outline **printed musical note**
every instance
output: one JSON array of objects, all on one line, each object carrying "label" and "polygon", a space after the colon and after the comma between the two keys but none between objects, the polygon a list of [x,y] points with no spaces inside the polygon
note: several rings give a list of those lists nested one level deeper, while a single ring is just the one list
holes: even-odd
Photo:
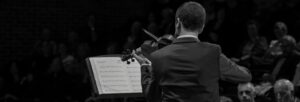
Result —
[{"label": "printed musical note", "polygon": [[125,63],[127,62],[122,62],[120,57],[93,57],[89,58],[95,79],[98,89],[99,95],[104,94],[125,93],[142,93],[141,83],[140,78],[141,80],[140,66],[136,61],[129,64]]}]

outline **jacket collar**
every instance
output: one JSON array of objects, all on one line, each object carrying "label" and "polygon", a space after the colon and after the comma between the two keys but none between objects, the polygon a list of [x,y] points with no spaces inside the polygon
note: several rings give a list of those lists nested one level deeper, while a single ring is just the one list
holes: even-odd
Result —
[{"label": "jacket collar", "polygon": [[193,43],[200,42],[200,40],[196,38],[192,37],[185,37],[181,38],[178,38],[173,41],[173,44],[180,43]]}]

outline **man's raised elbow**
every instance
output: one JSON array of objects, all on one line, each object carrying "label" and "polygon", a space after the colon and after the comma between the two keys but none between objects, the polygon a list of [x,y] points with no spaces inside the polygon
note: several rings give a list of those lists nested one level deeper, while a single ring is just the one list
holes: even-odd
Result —
[{"label": "man's raised elbow", "polygon": [[245,81],[247,82],[251,82],[252,78],[252,76],[249,72],[245,77]]}]

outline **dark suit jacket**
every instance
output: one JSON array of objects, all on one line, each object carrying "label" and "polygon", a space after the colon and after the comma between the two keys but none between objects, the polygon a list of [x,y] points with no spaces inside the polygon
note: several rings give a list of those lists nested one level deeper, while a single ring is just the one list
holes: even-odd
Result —
[{"label": "dark suit jacket", "polygon": [[[149,102],[219,102],[219,88],[218,83],[219,79],[231,79],[234,81],[251,81],[251,75],[247,71],[243,71],[236,65],[228,60],[225,56],[221,54],[221,48],[217,45],[206,43],[201,42],[197,39],[193,38],[180,38],[175,40],[172,44],[163,48],[152,53],[150,59],[153,67],[152,71],[147,74],[142,72],[142,82],[143,90]],[[227,69],[222,69],[221,69],[220,65],[226,67]],[[232,68],[234,69],[228,72],[227,68]],[[234,71],[234,73],[238,72],[239,74],[231,74],[232,71]]]}]

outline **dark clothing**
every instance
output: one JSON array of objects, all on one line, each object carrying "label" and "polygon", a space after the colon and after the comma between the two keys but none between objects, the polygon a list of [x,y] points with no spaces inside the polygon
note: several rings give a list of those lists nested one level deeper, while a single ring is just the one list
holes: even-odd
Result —
[{"label": "dark clothing", "polygon": [[[153,73],[145,74],[147,72],[142,72],[142,80],[143,90],[149,102],[219,102],[219,86],[218,82],[220,78],[225,80],[229,80],[237,82],[246,82],[251,80],[251,76],[249,73],[233,63],[222,54],[221,53],[220,46],[201,42],[197,39],[189,37],[185,38],[181,38],[177,39],[170,45],[163,48],[152,53],[150,59],[152,63]],[[147,77],[151,79],[146,80]]]},{"label": "dark clothing", "polygon": [[[284,79],[293,80],[293,78],[295,74],[296,67],[300,60],[300,57],[298,55],[294,54],[291,54],[283,57],[286,59],[280,69],[277,76],[276,75],[276,79]],[[276,65],[278,64],[273,64]]]}]

